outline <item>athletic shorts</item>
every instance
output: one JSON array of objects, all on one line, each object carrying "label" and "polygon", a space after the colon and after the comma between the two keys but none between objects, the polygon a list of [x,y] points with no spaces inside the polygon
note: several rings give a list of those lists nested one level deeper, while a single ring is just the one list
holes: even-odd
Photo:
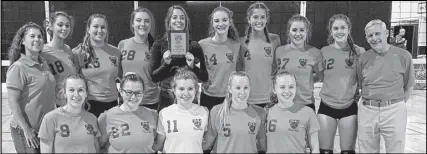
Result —
[{"label": "athletic shorts", "polygon": [[350,106],[344,109],[336,109],[329,106],[324,103],[322,99],[319,106],[318,114],[323,114],[333,118],[339,120],[342,118],[354,115],[357,115],[358,109],[357,102],[353,102]]}]

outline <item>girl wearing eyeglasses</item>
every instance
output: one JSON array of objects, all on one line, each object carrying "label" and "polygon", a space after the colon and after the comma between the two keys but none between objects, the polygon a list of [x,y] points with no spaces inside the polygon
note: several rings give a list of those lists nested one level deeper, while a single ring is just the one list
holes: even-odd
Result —
[{"label": "girl wearing eyeglasses", "polygon": [[140,105],[143,99],[143,91],[144,83],[141,77],[135,73],[128,73],[122,80],[120,84],[120,89],[119,91],[123,99],[123,104],[112,108],[101,114],[98,120],[100,130],[102,135],[100,141],[101,151],[112,153],[155,153],[152,149],[156,129],[157,113],[156,111]]}]

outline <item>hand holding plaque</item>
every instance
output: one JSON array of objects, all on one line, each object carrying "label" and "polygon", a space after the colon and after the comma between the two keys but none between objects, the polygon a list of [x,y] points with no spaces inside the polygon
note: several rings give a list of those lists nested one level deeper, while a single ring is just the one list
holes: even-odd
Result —
[{"label": "hand holding plaque", "polygon": [[188,37],[186,32],[184,31],[171,31],[168,36],[169,48],[172,57],[184,57],[186,53],[188,50]]}]

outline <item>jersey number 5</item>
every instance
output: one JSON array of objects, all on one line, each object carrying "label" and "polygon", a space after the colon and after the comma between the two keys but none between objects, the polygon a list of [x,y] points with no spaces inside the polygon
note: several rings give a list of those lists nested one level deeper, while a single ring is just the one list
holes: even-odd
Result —
[{"label": "jersey number 5", "polygon": [[[177,120],[173,120],[174,127],[173,132],[178,132],[177,125]],[[170,120],[167,120],[168,126],[168,133],[171,133],[170,124],[171,126]]]}]

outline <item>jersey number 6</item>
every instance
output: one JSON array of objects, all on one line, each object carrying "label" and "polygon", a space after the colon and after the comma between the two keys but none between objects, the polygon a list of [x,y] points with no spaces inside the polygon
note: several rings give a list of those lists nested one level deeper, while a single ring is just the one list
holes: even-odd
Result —
[{"label": "jersey number 6", "polygon": [[276,128],[276,126],[277,120],[275,119],[273,119],[269,121],[268,131],[271,132],[275,132]]}]

